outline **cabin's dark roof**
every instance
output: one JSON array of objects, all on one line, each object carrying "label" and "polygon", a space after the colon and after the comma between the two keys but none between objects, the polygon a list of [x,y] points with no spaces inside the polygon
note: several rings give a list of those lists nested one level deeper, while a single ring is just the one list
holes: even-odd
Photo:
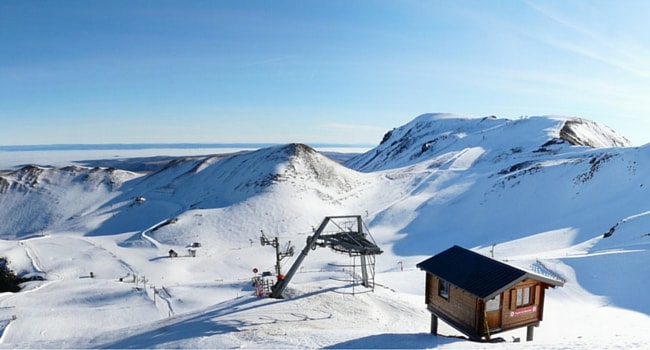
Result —
[{"label": "cabin's dark roof", "polygon": [[562,282],[557,281],[530,273],[459,246],[454,246],[416,265],[420,269],[424,270],[484,300],[488,300],[499,294],[504,290],[527,278],[536,279],[553,286],[562,285]]}]

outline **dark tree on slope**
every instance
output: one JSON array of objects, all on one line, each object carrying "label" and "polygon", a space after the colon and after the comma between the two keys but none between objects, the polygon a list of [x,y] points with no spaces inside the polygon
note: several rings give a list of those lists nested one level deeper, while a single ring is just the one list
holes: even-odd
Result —
[{"label": "dark tree on slope", "polygon": [[18,285],[18,280],[14,272],[10,269],[9,264],[9,260],[4,257],[0,257],[0,292],[17,292],[21,289]]}]

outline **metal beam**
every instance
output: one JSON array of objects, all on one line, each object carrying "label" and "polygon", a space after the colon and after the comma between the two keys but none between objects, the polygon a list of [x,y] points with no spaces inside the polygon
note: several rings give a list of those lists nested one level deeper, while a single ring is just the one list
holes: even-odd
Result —
[{"label": "metal beam", "polygon": [[[367,271],[367,267],[366,256],[362,254],[360,257],[361,262],[362,278],[362,285],[367,288],[369,288],[369,280]],[[359,236],[363,236],[363,223],[360,215],[357,218],[357,224],[358,232]]]},{"label": "metal beam", "polygon": [[317,240],[324,230],[327,225],[331,219],[337,217],[326,217],[323,221],[319,227],[311,237],[308,237],[307,243],[300,255],[299,255],[289,271],[283,279],[278,276],[278,280],[276,284],[272,287],[272,291],[270,296],[273,298],[282,298],[282,294],[284,290],[308,254],[310,250],[315,249],[315,245]]},{"label": "metal beam", "polygon": [[[382,253],[381,249],[373,242],[366,239],[363,231],[364,225],[360,215],[347,215],[345,216],[327,216],[316,230],[313,235],[307,238],[307,243],[301,253],[285,276],[278,273],[278,279],[275,285],[272,287],[270,296],[274,298],[282,298],[282,294],[310,251],[318,247],[329,247],[333,250],[359,256],[361,260],[362,285],[366,287],[371,288],[370,284],[368,270],[368,261],[366,255],[374,255]],[[357,224],[357,231],[346,231],[333,234],[323,234],[326,228],[334,219],[355,219]],[[372,260],[373,267],[374,269],[374,260]]]}]

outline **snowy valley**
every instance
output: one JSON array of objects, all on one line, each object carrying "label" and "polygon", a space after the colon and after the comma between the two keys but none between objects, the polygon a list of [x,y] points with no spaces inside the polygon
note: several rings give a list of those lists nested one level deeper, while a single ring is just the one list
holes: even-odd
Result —
[{"label": "snowy valley", "polygon": [[[114,159],[18,166],[0,165],[0,256],[6,256],[17,275],[32,278],[19,293],[0,293],[0,348],[358,348],[642,348],[650,345],[650,300],[643,289],[650,284],[650,146],[631,147],[626,139],[606,127],[585,119],[549,116],[512,119],[427,113],[388,132],[376,147],[355,155],[319,151],[302,144],[288,144],[226,154],[175,156],[168,160],[149,158],[120,162]],[[451,327],[442,324],[438,338],[429,334],[429,313],[424,302],[424,272],[414,267],[419,262],[456,244],[529,270],[539,261],[567,281],[564,287],[548,290],[544,318],[532,342],[513,343],[526,332],[522,329],[499,334],[506,342],[492,344],[471,342]],[[383,253],[376,258],[374,291],[349,281],[359,271],[356,259],[324,249],[312,250],[291,282],[284,299],[258,298],[251,284],[254,268],[261,272],[274,271],[275,253],[271,247],[260,245],[260,236],[277,237],[282,246],[294,245],[297,254],[325,216],[360,215]],[[287,271],[296,257],[283,259],[281,271]],[[170,249],[180,256],[169,258]]]}]

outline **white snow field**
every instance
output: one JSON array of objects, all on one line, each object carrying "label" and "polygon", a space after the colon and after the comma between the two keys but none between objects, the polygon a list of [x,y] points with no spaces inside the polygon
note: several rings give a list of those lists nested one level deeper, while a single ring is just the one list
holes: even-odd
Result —
[{"label": "white snow field", "polygon": [[[645,289],[650,285],[650,146],[631,148],[626,140],[608,128],[585,119],[548,116],[514,120],[429,113],[388,132],[379,145],[362,154],[331,153],[331,158],[303,144],[281,145],[224,155],[188,154],[165,161],[142,158],[121,169],[113,157],[86,162],[90,157],[60,153],[50,167],[38,156],[37,166],[16,166],[23,155],[0,153],[0,182],[0,256],[7,256],[16,275],[33,278],[17,293],[0,293],[0,348],[440,348],[444,349],[523,348],[541,349],[650,348],[650,300]],[[430,316],[424,303],[424,273],[415,264],[456,244],[527,269],[542,266],[566,280],[565,287],[547,290],[544,319],[531,342],[525,342],[525,328],[498,334],[503,343],[473,343],[442,322],[439,337],[429,334]],[[275,250],[259,243],[261,234],[295,246],[295,256],[282,259],[281,270],[288,271],[311,234],[326,216],[360,215],[383,253],[377,256],[373,291],[351,280],[360,273],[358,260],[322,247],[310,252],[280,300],[256,296],[251,281],[254,269],[274,274]],[[170,249],[179,255],[170,259]]]}]

